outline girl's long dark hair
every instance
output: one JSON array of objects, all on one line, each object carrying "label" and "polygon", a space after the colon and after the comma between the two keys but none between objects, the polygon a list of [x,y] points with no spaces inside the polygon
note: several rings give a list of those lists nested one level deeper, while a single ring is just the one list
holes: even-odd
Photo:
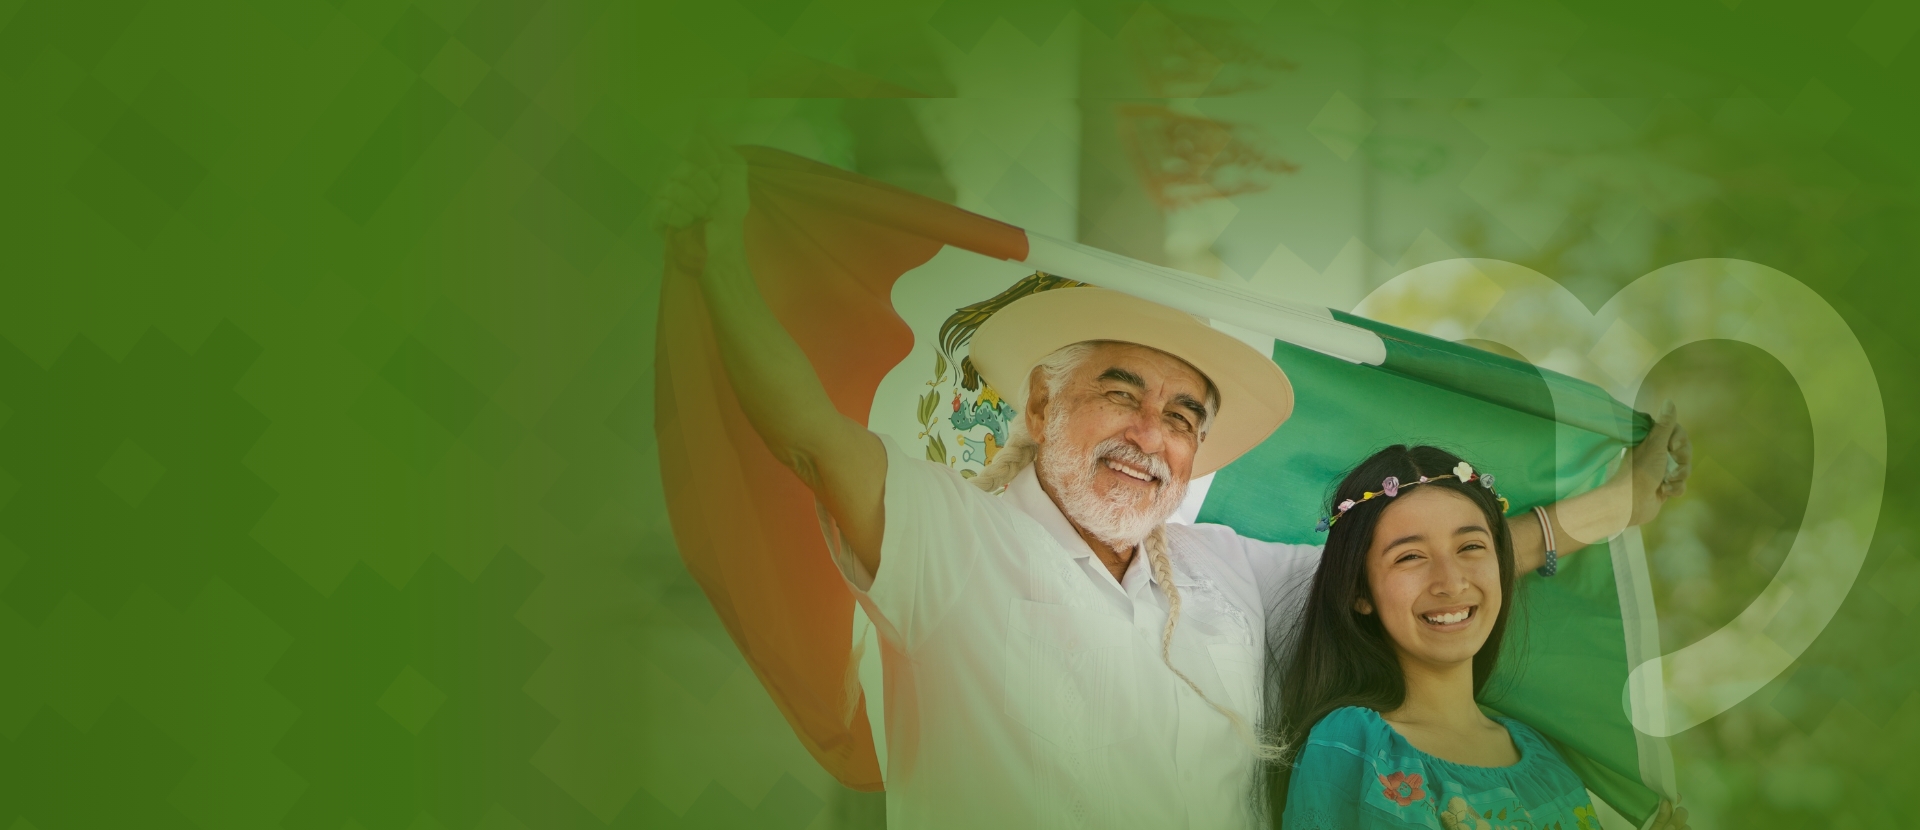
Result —
[{"label": "girl's long dark hair", "polygon": [[[1353,507],[1329,528],[1323,553],[1295,630],[1269,643],[1269,667],[1277,672],[1278,695],[1267,695],[1266,722],[1293,754],[1302,750],[1312,727],[1327,714],[1345,706],[1361,706],[1384,712],[1399,708],[1405,696],[1405,682],[1393,646],[1377,615],[1356,612],[1355,599],[1369,596],[1366,559],[1380,515],[1395,499],[1376,496]],[[1329,500],[1327,515],[1334,515],[1333,506],[1349,498],[1358,502],[1366,491],[1381,491],[1384,478],[1398,477],[1404,495],[1412,488],[1444,488],[1464,495],[1484,512],[1499,563],[1502,602],[1490,633],[1473,660],[1473,690],[1478,697],[1493,671],[1514,601],[1514,552],[1501,505],[1492,489],[1450,478],[1414,486],[1421,476],[1449,475],[1463,459],[1436,447],[1396,445],[1378,451],[1354,468],[1341,482]],[[1274,766],[1276,797],[1284,792],[1285,764]],[[1278,798],[1273,819],[1278,827]]]}]

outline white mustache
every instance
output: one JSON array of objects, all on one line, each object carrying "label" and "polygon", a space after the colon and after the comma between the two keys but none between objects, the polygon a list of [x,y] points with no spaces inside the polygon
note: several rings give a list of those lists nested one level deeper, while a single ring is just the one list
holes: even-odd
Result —
[{"label": "white mustache", "polygon": [[1145,470],[1157,480],[1157,485],[1164,485],[1171,479],[1170,469],[1159,456],[1146,454],[1122,439],[1110,438],[1097,445],[1092,453],[1095,466],[1111,459],[1138,469]]}]

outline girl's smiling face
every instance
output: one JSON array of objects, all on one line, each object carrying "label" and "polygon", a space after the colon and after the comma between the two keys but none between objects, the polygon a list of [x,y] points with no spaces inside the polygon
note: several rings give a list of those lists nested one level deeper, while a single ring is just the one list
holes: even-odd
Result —
[{"label": "girl's smiling face", "polygon": [[1379,517],[1367,555],[1366,575],[1370,598],[1355,599],[1355,611],[1377,615],[1403,662],[1410,659],[1438,668],[1473,661],[1498,618],[1502,602],[1499,560],[1485,515],[1468,497],[1441,487],[1415,487],[1394,498]]}]

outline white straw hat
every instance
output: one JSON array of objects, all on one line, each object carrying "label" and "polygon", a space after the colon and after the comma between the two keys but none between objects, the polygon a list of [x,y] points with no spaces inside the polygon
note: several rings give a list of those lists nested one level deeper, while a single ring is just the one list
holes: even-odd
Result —
[{"label": "white straw hat", "polygon": [[1192,478],[1214,472],[1265,440],[1292,413],[1293,393],[1288,377],[1273,360],[1240,340],[1214,329],[1192,315],[1112,290],[1088,286],[1048,290],[1019,299],[994,313],[975,332],[970,345],[971,360],[982,376],[1012,407],[1023,410],[1030,372],[1038,362],[1061,347],[1084,341],[1119,341],[1156,349],[1190,363],[1213,383],[1220,397],[1219,409],[1193,462]]}]

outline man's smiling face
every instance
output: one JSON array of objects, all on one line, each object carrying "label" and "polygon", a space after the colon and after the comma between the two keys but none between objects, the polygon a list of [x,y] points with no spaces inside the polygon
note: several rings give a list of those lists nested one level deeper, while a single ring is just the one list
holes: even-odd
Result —
[{"label": "man's smiling face", "polygon": [[1027,427],[1040,443],[1037,473],[1043,485],[1069,519],[1096,538],[1118,548],[1131,547],[1174,512],[1184,495],[1194,460],[1210,418],[1208,381],[1191,365],[1163,352],[1134,344],[1100,343],[1051,391],[1044,379],[1036,377],[1029,399]]}]

